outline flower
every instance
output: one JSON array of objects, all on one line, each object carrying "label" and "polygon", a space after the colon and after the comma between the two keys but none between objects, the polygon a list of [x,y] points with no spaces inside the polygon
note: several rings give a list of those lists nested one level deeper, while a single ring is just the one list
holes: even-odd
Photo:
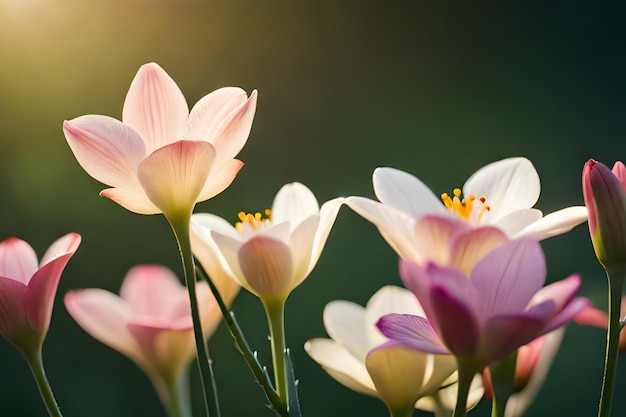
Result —
[{"label": "flower", "polygon": [[199,255],[204,251],[214,250],[223,270],[242,286],[263,300],[285,300],[288,294],[308,276],[318,260],[343,200],[338,198],[326,202],[320,208],[314,195],[307,187],[300,183],[291,183],[282,187],[275,197],[271,211],[267,209],[265,219],[261,213],[251,214],[239,213],[240,221],[235,228],[223,218],[209,214],[194,214],[191,219],[192,241],[193,252]]},{"label": "flower", "polygon": [[[196,353],[195,343],[188,292],[171,270],[161,265],[138,265],[131,269],[125,277],[118,296],[105,290],[96,288],[70,291],[65,296],[65,305],[69,313],[84,330],[96,339],[130,358],[150,377],[165,404],[169,405],[171,401],[169,393],[173,388]],[[222,317],[216,302],[211,293],[206,282],[198,282],[196,288],[203,333],[206,339],[214,332]]]},{"label": "flower", "polygon": [[[546,275],[545,259],[539,243],[531,238],[521,238],[506,242],[492,250],[475,264],[467,277],[459,269],[440,266],[432,262],[420,266],[408,260],[400,260],[400,273],[404,283],[417,297],[424,309],[427,319],[415,315],[395,314],[383,316],[377,324],[385,336],[415,349],[433,353],[450,353],[480,369],[494,361],[502,359],[524,344],[563,325],[591,303],[584,297],[573,298],[581,279],[575,275],[542,288]],[[467,250],[467,245],[461,242],[451,247],[453,252],[462,253]]]},{"label": "flower", "polygon": [[[505,417],[522,417],[535,398],[542,386],[562,341],[565,329],[562,327],[549,333],[545,334],[522,346],[517,351],[515,374],[513,385],[513,393],[509,398],[505,406]],[[485,368],[483,372],[485,392],[488,397],[492,398],[492,389],[489,368]]]},{"label": "flower", "polygon": [[80,245],[81,237],[75,233],[70,233],[55,241],[45,253],[40,262],[38,262],[36,253],[28,243],[15,237],[9,238],[0,243],[0,334],[4,337],[23,353],[40,348],[49,327],[52,313],[54,300],[60,278],[63,271],[68,262]]},{"label": "flower", "polygon": [[589,212],[589,228],[592,241],[597,258],[605,268],[614,264],[621,265],[626,264],[626,169],[623,163],[616,162],[612,171],[608,169],[605,165],[591,159],[584,165],[582,183],[585,203]]},{"label": "flower", "polygon": [[414,230],[415,222],[426,215],[439,215],[460,219],[472,226],[492,225],[503,231],[509,239],[530,235],[540,240],[566,232],[587,219],[587,210],[584,206],[569,207],[544,216],[541,211],[532,208],[540,195],[540,183],[538,175],[531,162],[525,158],[517,157],[498,161],[481,168],[468,179],[462,189],[455,189],[452,197],[445,193],[439,198],[421,181],[408,173],[392,168],[377,168],[373,175],[374,191],[380,202],[361,197],[347,197],[346,204],[366,219],[375,224],[386,241],[401,257],[420,262],[422,257],[415,248],[420,238]]},{"label": "flower", "polygon": [[234,158],[247,141],[256,107],[257,94],[254,90],[248,99],[244,90],[232,87],[218,89],[202,98],[189,112],[184,96],[176,84],[164,70],[154,62],[142,66],[132,82],[124,103],[121,121],[102,115],[86,115],[64,122],[63,129],[68,143],[79,163],[88,174],[99,181],[112,187],[102,191],[101,195],[111,199],[132,212],[143,214],[164,213],[168,215],[191,212],[195,203],[209,199],[224,190],[233,180],[244,163]]},{"label": "flower", "polygon": [[[449,385],[449,377],[457,367],[450,356],[432,355],[410,350],[397,345],[386,345],[387,340],[374,325],[380,316],[389,313],[409,313],[423,316],[423,311],[419,303],[409,290],[393,286],[385,286],[375,293],[364,307],[352,302],[340,300],[333,301],[327,304],[324,310],[323,319],[325,327],[331,339],[317,338],[306,341],[305,350],[329,375],[342,384],[359,393],[380,398],[392,407],[398,404],[403,405],[409,399],[411,406],[433,412],[436,406],[430,397],[444,384]],[[447,395],[449,391],[457,391],[454,384],[440,390],[443,405],[451,410],[455,406],[456,394]],[[482,386],[479,384],[473,388],[472,404],[477,403],[482,396]]]}]

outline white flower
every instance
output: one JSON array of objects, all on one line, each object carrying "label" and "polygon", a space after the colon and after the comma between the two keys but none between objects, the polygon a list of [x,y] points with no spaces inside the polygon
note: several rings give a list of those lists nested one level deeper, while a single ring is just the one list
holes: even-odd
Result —
[{"label": "white flower", "polygon": [[375,193],[380,202],[361,197],[348,197],[345,203],[359,214],[376,225],[384,238],[399,255],[420,262],[422,257],[416,252],[416,240],[420,238],[414,229],[415,222],[427,215],[445,216],[460,219],[472,226],[491,225],[503,231],[509,239],[525,236],[531,236],[540,240],[567,232],[587,219],[587,209],[583,206],[568,207],[544,216],[540,210],[533,208],[540,195],[540,181],[536,170],[528,159],[521,157],[500,160],[482,167],[466,181],[462,189],[455,189],[451,196],[444,192],[439,198],[419,179],[405,172],[392,168],[377,168],[373,175],[373,184]]}]

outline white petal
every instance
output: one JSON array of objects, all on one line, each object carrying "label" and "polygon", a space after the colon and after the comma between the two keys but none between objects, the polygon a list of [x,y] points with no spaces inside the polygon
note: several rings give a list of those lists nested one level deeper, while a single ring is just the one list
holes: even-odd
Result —
[{"label": "white petal", "polygon": [[306,274],[309,274],[316,264],[326,243],[327,239],[336,219],[339,210],[344,201],[342,197],[330,200],[323,204],[320,210],[318,226],[314,236],[311,257]]},{"label": "white petal", "polygon": [[283,186],[276,195],[272,207],[272,222],[279,223],[287,221],[291,224],[292,230],[305,219],[312,215],[319,215],[319,205],[314,195],[309,188],[300,183],[294,182]]},{"label": "white petal", "polygon": [[427,214],[445,213],[447,211],[441,201],[422,181],[410,174],[400,170],[392,168],[377,168],[373,174],[373,184],[375,193],[377,197],[383,204],[388,205],[407,214],[415,219]]},{"label": "white petal", "polygon": [[530,236],[540,240],[566,233],[576,226],[586,221],[588,217],[587,208],[584,206],[571,206],[549,214],[537,221],[529,225],[520,231],[515,237]]},{"label": "white petal", "polygon": [[319,363],[330,376],[343,385],[359,393],[376,397],[378,396],[373,383],[365,367],[364,362],[357,359],[348,352],[344,347],[330,339],[311,339],[305,345],[305,351],[318,363]]},{"label": "white petal", "polygon": [[523,209],[512,212],[505,216],[500,218],[493,224],[505,232],[507,236],[515,236],[522,230],[529,225],[541,219],[543,215],[541,211],[536,209]]},{"label": "white petal", "polygon": [[324,325],[327,332],[331,338],[343,346],[356,358],[363,363],[366,356],[370,349],[375,346],[369,344],[367,337],[365,321],[365,311],[364,307],[350,301],[336,300],[328,303],[324,309],[323,316]]},{"label": "white petal", "polygon": [[317,230],[320,218],[316,215],[312,215],[298,226],[292,233],[289,243],[292,253],[294,264],[294,287],[300,284],[308,275],[313,266],[311,266],[311,261],[313,250],[314,237]]},{"label": "white petal", "polygon": [[539,198],[540,190],[540,182],[538,174],[532,163],[527,158],[515,157],[494,162],[483,167],[474,173],[466,182],[463,188],[463,195],[468,197],[471,193],[477,197],[485,196],[490,210],[484,217],[485,222],[491,223],[504,216],[514,211],[533,207]]}]

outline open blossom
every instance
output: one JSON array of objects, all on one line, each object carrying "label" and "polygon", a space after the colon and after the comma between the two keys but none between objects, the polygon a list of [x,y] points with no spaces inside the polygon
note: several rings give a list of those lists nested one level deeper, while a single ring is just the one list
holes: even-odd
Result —
[{"label": "open blossom", "polygon": [[617,264],[622,265],[626,264],[626,168],[622,162],[616,162],[612,171],[602,163],[590,159],[584,166],[582,182],[585,203],[589,212],[589,230],[596,255],[601,264],[606,267]]},{"label": "open blossom", "polygon": [[[126,276],[121,287],[119,296],[108,291],[96,288],[70,291],[65,295],[65,304],[69,313],[84,330],[96,339],[132,359],[151,379],[165,404],[170,404],[169,391],[184,371],[196,353],[194,334],[188,292],[171,270],[161,265],[140,265],[131,269]],[[207,338],[214,332],[222,317],[216,302],[211,293],[206,282],[198,282],[196,288],[201,320],[204,336]]]},{"label": "open blossom", "polygon": [[[427,319],[415,315],[395,314],[383,316],[378,323],[379,328],[389,338],[418,350],[434,353],[450,353],[481,368],[508,355],[521,346],[565,324],[591,303],[585,298],[574,296],[580,284],[580,278],[574,275],[545,287],[546,270],[545,259],[539,243],[531,238],[520,238],[502,244],[491,251],[476,263],[467,276],[457,268],[442,267],[430,261],[420,266],[408,260],[400,260],[400,273],[405,284],[417,297],[424,309]],[[463,242],[452,246],[452,251],[461,253],[467,249]]]},{"label": "open blossom", "polygon": [[222,269],[242,286],[262,299],[286,299],[289,293],[307,277],[317,263],[343,200],[339,198],[328,201],[320,207],[313,193],[301,183],[292,183],[284,185],[274,199],[271,211],[267,210],[264,217],[261,213],[251,214],[240,213],[240,221],[235,227],[218,216],[202,213],[193,215],[191,220],[192,240],[192,250],[197,254],[209,250],[215,250]]},{"label": "open blossom", "polygon": [[517,157],[502,160],[489,164],[475,172],[465,183],[462,189],[455,189],[451,195],[443,192],[440,199],[419,179],[405,172],[391,168],[377,168],[373,175],[373,184],[375,193],[380,202],[361,197],[348,197],[345,203],[363,217],[375,224],[388,243],[401,257],[420,262],[423,257],[416,248],[421,238],[414,230],[415,222],[426,215],[447,216],[460,219],[472,226],[495,226],[504,232],[508,238],[531,236],[540,240],[566,232],[587,219],[587,211],[584,206],[568,207],[545,216],[533,207],[539,198],[540,186],[539,176],[531,162],[525,158]]},{"label": "open blossom", "polygon": [[54,242],[45,253],[40,262],[38,262],[36,253],[28,243],[16,238],[10,238],[0,243],[0,334],[22,351],[26,351],[37,348],[41,345],[49,327],[54,300],[61,275],[68,262],[78,248],[81,240],[80,234],[69,233]]},{"label": "open blossom", "polygon": [[185,98],[176,84],[164,70],[154,62],[142,66],[132,82],[124,103],[121,121],[103,115],[86,115],[64,122],[63,128],[67,141],[80,165],[95,179],[112,187],[104,190],[100,194],[136,213],[145,214],[191,212],[195,203],[209,199],[228,187],[244,163],[235,158],[247,141],[255,111],[257,95],[255,90],[248,98],[244,91],[235,87],[222,88],[205,96],[189,111]]},{"label": "open blossom", "polygon": [[[522,417],[533,402],[542,386],[563,339],[565,328],[561,327],[530,342],[520,347],[517,351],[515,374],[512,388],[514,392],[509,398],[506,404],[504,417]],[[485,368],[483,372],[486,395],[491,398],[493,394],[491,384],[489,368]]]},{"label": "open blossom", "polygon": [[[448,379],[457,368],[452,356],[434,355],[409,350],[399,345],[384,345],[389,340],[382,335],[375,325],[380,316],[390,313],[406,313],[423,315],[423,311],[418,301],[409,290],[393,286],[385,286],[372,296],[365,307],[352,302],[340,300],[332,301],[325,307],[323,318],[325,328],[331,339],[318,338],[309,340],[305,345],[305,350],[333,378],[350,389],[363,394],[380,398],[387,403],[389,407],[401,406],[408,400],[410,406],[433,412],[436,406],[430,395],[439,395],[444,407],[453,409],[456,398],[456,384],[450,385]],[[482,387],[479,383],[472,390],[472,405],[478,402],[482,396]],[[446,383],[447,388],[441,388]]]}]

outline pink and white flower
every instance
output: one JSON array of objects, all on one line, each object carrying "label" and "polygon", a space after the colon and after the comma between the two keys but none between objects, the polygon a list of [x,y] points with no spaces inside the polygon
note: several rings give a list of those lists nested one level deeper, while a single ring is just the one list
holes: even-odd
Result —
[{"label": "pink and white flower", "polygon": [[132,82],[124,104],[121,121],[103,115],[86,115],[64,122],[63,128],[67,141],[79,163],[87,173],[97,180],[112,187],[102,191],[101,195],[111,199],[131,211],[140,214],[174,214],[191,212],[195,203],[209,199],[221,192],[231,184],[243,163],[235,158],[247,141],[256,107],[257,94],[254,90],[249,98],[243,90],[234,87],[222,88],[204,97],[189,111],[184,96],[172,78],[156,63],[142,65]]}]

